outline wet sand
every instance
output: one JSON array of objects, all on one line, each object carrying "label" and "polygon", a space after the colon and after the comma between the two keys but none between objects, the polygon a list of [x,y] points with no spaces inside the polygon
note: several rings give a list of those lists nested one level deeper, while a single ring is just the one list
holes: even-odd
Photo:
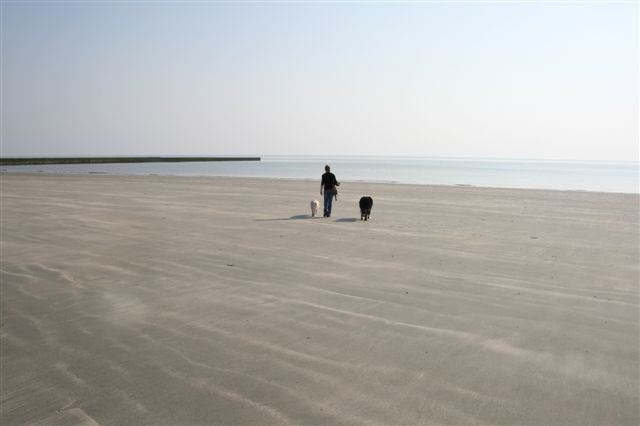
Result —
[{"label": "wet sand", "polygon": [[[639,425],[639,195],[549,191],[373,184],[343,182],[332,218],[310,218],[309,200],[319,199],[319,181],[304,181],[148,176],[4,174],[0,176],[1,346],[0,424],[5,425],[334,425],[501,424],[514,425]],[[360,195],[372,195],[374,203],[370,222],[360,222],[357,203]]]}]

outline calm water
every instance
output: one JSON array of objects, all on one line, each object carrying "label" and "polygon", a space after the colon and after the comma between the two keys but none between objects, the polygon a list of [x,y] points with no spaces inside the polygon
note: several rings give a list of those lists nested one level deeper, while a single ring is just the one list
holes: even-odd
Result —
[{"label": "calm water", "polygon": [[594,162],[560,161],[416,158],[376,157],[298,157],[266,156],[259,162],[215,162],[169,163],[53,165],[31,166],[4,166],[0,169],[5,172],[96,173],[147,175],[145,174],[200,176],[251,177],[295,179],[320,179],[325,164],[329,164],[339,180],[348,181],[385,182],[415,184],[457,185],[496,187],[635,193],[639,192],[639,164],[635,162]]}]

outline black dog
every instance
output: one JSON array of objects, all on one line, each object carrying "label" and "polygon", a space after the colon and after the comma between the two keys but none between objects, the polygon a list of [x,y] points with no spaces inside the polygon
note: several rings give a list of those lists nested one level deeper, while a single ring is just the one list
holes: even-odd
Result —
[{"label": "black dog", "polygon": [[359,205],[361,213],[361,220],[368,220],[368,219],[370,215],[373,202],[372,198],[369,196],[362,196],[359,202]]}]

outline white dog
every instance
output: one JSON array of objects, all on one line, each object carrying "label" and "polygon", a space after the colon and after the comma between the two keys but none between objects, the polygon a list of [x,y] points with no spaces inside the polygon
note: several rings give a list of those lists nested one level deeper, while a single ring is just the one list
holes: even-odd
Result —
[{"label": "white dog", "polygon": [[312,200],[310,203],[311,213],[312,217],[315,217],[318,211],[320,204],[321,203],[317,200]]}]

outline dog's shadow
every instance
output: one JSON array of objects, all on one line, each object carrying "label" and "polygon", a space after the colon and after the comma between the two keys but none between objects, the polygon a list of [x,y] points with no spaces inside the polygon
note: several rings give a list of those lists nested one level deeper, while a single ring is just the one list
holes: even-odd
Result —
[{"label": "dog's shadow", "polygon": [[254,219],[254,221],[262,222],[263,221],[278,221],[297,220],[312,219],[316,219],[319,217],[313,217],[310,215],[306,214],[302,214],[300,215],[296,215],[286,218],[261,219]]},{"label": "dog's shadow", "polygon": [[356,222],[360,219],[356,218],[342,218],[335,220],[335,222],[344,223],[351,223]]}]

